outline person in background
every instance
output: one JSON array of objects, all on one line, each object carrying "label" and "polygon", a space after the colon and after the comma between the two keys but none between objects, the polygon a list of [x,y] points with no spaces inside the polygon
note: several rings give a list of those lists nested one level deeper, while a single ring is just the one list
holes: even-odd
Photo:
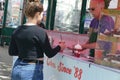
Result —
[{"label": "person in background", "polygon": [[25,24],[18,26],[18,27],[13,33],[11,37],[11,41],[9,47],[9,55],[12,56],[18,56],[18,58],[14,64],[12,71],[11,78],[11,80],[43,80],[43,68],[44,52],[46,56],[50,58],[54,57],[57,53],[65,48],[65,44],[64,43],[60,43],[54,48],[51,47],[49,42],[47,34],[44,30],[43,28],[37,26],[37,22],[41,20],[41,16],[43,11],[43,5],[36,1],[37,2],[31,1],[33,2],[28,2],[25,8],[25,15],[27,19],[27,22]]},{"label": "person in background", "polygon": [[[86,49],[90,49],[90,53],[89,56],[94,57],[95,49],[97,45],[97,44],[96,40],[97,42],[97,37],[98,33],[105,35],[103,34],[113,31],[114,27],[114,22],[111,16],[103,14],[102,11],[103,10],[105,5],[104,0],[91,0],[90,3],[90,8],[88,9],[93,16],[94,17],[92,21],[91,22],[89,32],[89,39],[86,43],[82,45],[82,50]],[[111,45],[104,45],[104,47],[106,47],[110,49],[110,47],[107,47]],[[107,43],[110,44],[112,43]]]}]

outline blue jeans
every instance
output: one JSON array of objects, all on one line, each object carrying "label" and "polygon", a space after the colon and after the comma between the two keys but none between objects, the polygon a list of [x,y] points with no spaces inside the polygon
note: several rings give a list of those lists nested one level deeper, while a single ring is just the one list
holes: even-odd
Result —
[{"label": "blue jeans", "polygon": [[19,59],[17,59],[13,67],[12,71],[11,80],[43,80],[43,64],[35,63],[29,63],[22,61]]}]

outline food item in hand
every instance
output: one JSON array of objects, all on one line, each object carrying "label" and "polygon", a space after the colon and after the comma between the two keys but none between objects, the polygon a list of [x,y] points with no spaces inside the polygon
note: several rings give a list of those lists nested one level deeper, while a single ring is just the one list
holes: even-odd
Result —
[{"label": "food item in hand", "polygon": [[[59,45],[62,44],[60,45],[65,45],[65,41],[59,41]],[[62,48],[60,52],[63,52],[64,48],[63,50]]]},{"label": "food item in hand", "polygon": [[76,44],[74,47],[74,49],[76,49],[81,50],[82,48],[80,44]]}]

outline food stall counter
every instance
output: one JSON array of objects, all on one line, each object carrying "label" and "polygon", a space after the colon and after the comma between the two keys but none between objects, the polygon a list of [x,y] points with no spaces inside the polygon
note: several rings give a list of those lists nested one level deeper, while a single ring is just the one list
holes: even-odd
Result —
[{"label": "food stall counter", "polygon": [[[118,69],[113,68],[106,66],[102,66],[104,65],[97,64],[88,56],[89,52],[89,50],[82,51],[80,56],[79,57],[74,55],[73,52],[73,50],[71,50],[68,48],[66,48],[63,52],[59,52],[57,55],[52,58],[47,58],[45,55],[44,64],[44,80],[120,80],[120,70]],[[88,38],[87,35],[74,34],[68,33],[63,33],[55,31],[47,31],[48,35],[52,37],[54,41],[53,44],[54,46],[57,45],[61,38],[60,37],[62,34],[62,38],[65,42],[67,46],[68,47],[72,45],[74,45],[78,43],[78,40],[80,44],[83,44],[86,40],[87,42]]]}]

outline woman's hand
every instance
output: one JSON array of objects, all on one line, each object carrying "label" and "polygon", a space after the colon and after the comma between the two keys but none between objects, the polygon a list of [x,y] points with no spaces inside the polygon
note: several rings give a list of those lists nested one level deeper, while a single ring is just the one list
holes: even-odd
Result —
[{"label": "woman's hand", "polygon": [[60,41],[59,44],[60,48],[61,46],[61,51],[63,51],[64,50],[66,46],[64,41]]}]

